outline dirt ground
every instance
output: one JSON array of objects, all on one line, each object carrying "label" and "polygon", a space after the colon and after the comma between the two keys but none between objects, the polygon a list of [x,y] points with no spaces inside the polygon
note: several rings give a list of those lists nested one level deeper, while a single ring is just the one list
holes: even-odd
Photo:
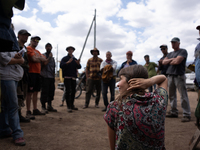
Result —
[{"label": "dirt ground", "polygon": [[[104,112],[100,111],[104,108],[102,96],[99,103],[100,108],[94,108],[94,99],[92,96],[90,103],[89,108],[85,109],[81,109],[84,105],[85,99],[85,92],[82,93],[81,97],[75,100],[75,105],[80,110],[69,113],[67,111],[66,104],[62,107],[60,107],[63,91],[56,89],[55,94],[55,99],[53,102],[53,107],[59,111],[57,112],[50,112],[44,116],[36,116],[36,119],[31,121],[30,123],[21,123],[21,127],[24,132],[24,137],[26,140],[26,146],[22,147],[15,146],[13,143],[12,138],[0,139],[0,150],[41,150],[59,150],[63,149],[68,150],[108,150],[109,148],[106,123],[103,119]],[[195,125],[194,126],[196,120],[194,114],[195,109],[197,104],[197,93],[193,91],[188,91],[192,115],[192,119],[191,122],[185,123],[181,123],[182,111],[180,104],[180,98],[178,93],[178,100],[179,118],[166,118],[165,123],[165,144],[167,150],[189,150],[189,144],[190,140],[197,129]],[[26,108],[24,107],[22,111],[24,116],[25,114]],[[38,108],[41,108],[40,102],[38,100]],[[199,143],[196,150],[200,149],[200,145]],[[170,107],[168,104],[168,111]]]}]

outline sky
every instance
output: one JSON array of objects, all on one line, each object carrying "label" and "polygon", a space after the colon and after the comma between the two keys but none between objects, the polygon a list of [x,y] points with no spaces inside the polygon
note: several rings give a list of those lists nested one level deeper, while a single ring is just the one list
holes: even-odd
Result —
[{"label": "sky", "polygon": [[[126,59],[126,52],[130,50],[133,52],[133,58],[138,64],[145,65],[144,55],[148,54],[150,57],[150,61],[157,63],[162,56],[159,46],[163,44],[168,44],[168,52],[172,52],[171,43],[170,42],[173,37],[180,37],[180,48],[183,48],[187,50],[188,54],[187,63],[193,62],[194,58],[194,49],[198,43],[199,33],[196,29],[196,26],[200,25],[200,5],[199,0],[127,0],[103,0],[99,1],[89,0],[26,0],[25,9],[21,11],[14,8],[14,15],[12,19],[15,29],[16,36],[19,30],[26,29],[32,36],[37,35],[41,37],[41,41],[39,43],[37,48],[41,53],[45,53],[45,44],[49,42],[53,45],[52,53],[58,65],[57,69],[59,69],[59,62],[63,57],[67,55],[66,47],[71,46],[75,47],[74,56],[78,59],[80,56],[82,49],[96,10],[96,47],[99,49],[100,53],[99,57],[105,60],[107,51],[112,52],[112,59],[117,61],[119,67]],[[80,73],[86,65],[88,59],[92,57],[90,50],[94,48],[94,29],[93,27],[85,47],[81,60],[82,69],[79,70]],[[30,42],[30,37],[25,45],[27,46]]]}]

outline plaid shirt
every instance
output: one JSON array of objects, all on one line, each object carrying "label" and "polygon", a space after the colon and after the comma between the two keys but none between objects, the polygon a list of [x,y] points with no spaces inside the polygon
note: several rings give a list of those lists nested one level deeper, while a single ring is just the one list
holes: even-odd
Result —
[{"label": "plaid shirt", "polygon": [[104,61],[100,58],[99,57],[95,58],[94,59],[93,57],[89,59],[87,63],[86,69],[88,70],[89,74],[88,73],[89,76],[88,77],[94,80],[100,80],[101,78],[102,77],[97,74],[100,72],[100,67],[102,61]]}]

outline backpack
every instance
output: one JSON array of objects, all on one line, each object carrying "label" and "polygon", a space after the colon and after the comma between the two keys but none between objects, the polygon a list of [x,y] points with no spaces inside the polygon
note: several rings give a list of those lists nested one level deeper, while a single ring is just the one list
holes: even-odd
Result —
[{"label": "backpack", "polygon": [[107,65],[103,68],[102,77],[102,79],[104,83],[107,83],[112,79],[113,75],[113,69],[112,65],[109,64]]}]

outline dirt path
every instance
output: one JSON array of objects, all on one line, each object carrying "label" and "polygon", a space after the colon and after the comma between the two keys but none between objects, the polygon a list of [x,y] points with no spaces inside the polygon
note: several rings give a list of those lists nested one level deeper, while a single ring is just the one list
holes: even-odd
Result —
[{"label": "dirt path", "polygon": [[[82,109],[85,101],[85,93],[83,93],[79,99],[75,100],[75,104],[79,109],[78,111],[74,111],[71,113],[67,112],[66,104],[62,107],[58,107],[61,103],[61,98],[63,93],[60,89],[56,89],[55,99],[53,102],[53,106],[59,111],[56,113],[50,113],[44,116],[37,116],[35,120],[31,121],[31,123],[21,123],[21,127],[24,132],[24,136],[26,140],[27,144],[25,147],[18,147],[11,143],[12,139],[10,138],[4,139],[0,139],[0,150],[14,150],[18,149],[23,150],[59,150],[63,149],[70,150],[108,150],[109,148],[106,124],[103,119],[104,112],[100,111],[104,108],[102,96],[99,104],[100,108],[94,108],[94,98],[91,99],[90,104],[88,109]],[[182,115],[182,111],[180,107],[180,99],[178,103],[179,113],[179,118],[174,119],[166,118],[165,129],[165,144],[167,150],[189,150],[189,142],[192,136],[196,130],[195,123],[194,111],[197,104],[197,93],[189,91],[188,94],[190,101],[191,108],[192,114],[192,118],[191,122],[187,123],[182,123],[181,120]],[[40,103],[38,100],[38,108],[40,108]],[[23,108],[23,113],[25,116],[25,108]],[[198,144],[198,149],[200,150],[200,144]],[[170,106],[168,106],[169,111]]]}]

